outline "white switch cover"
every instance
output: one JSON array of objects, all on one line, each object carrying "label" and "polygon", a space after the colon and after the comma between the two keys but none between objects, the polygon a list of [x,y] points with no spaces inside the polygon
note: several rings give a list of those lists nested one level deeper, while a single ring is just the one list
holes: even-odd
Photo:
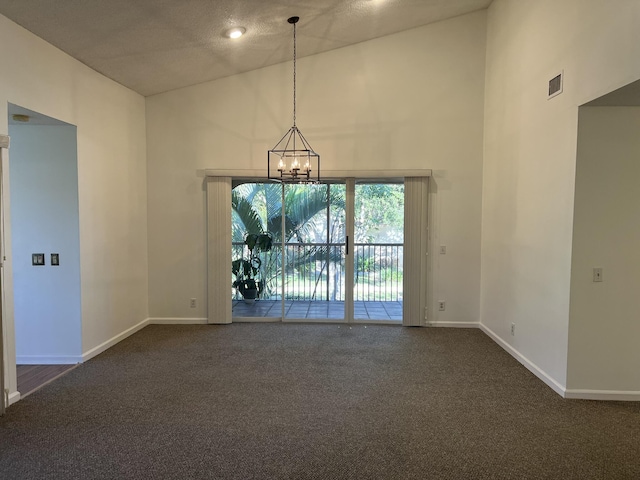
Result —
[{"label": "white switch cover", "polygon": [[599,267],[595,267],[594,269],[593,267],[593,282],[603,282],[603,269]]}]

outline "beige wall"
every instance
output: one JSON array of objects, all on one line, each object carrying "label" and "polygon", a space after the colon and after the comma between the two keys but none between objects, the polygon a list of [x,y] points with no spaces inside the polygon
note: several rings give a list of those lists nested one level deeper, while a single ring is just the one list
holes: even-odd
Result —
[{"label": "beige wall", "polygon": [[[569,301],[578,113],[578,106],[640,77],[640,2],[633,0],[579,0],[551,1],[494,0],[488,12],[482,224],[482,274],[481,321],[487,332],[560,393],[566,388],[569,333]],[[550,100],[546,99],[547,81],[561,70],[565,72],[564,93]],[[516,336],[510,336],[510,325],[516,323]]]},{"label": "beige wall", "polygon": [[[567,385],[572,394],[584,396],[607,392],[640,392],[640,322],[638,318],[640,309],[640,197],[637,186],[640,175],[640,107],[580,107],[579,119],[572,268],[569,334],[569,360]],[[603,268],[603,283],[592,282],[593,267]]]},{"label": "beige wall", "polygon": [[[579,105],[640,78],[640,3],[635,0],[495,0],[488,10],[298,60],[298,123],[329,169],[432,168],[432,245],[447,244],[447,256],[432,256],[432,298],[447,300],[447,312],[432,312],[432,321],[456,324],[481,322],[485,330],[560,393],[569,388],[635,388],[636,378],[622,370],[621,385],[604,382],[604,369],[588,380],[589,363],[583,364],[592,333],[603,329],[592,316],[583,324],[569,297],[580,288],[576,262],[572,279],[572,249],[584,239],[574,236],[574,200]],[[97,346],[150,317],[206,318],[205,196],[202,168],[264,169],[267,152],[291,124],[291,63],[283,64],[147,98],[145,143],[145,99],[101,76],[0,16],[0,134],[7,131],[7,101],[78,126],[78,158],[83,330],[83,352]],[[547,81],[561,70],[565,73],[564,94],[547,101]],[[7,336],[12,337],[11,284],[7,282]],[[617,331],[606,348],[628,350]],[[4,280],[11,277],[10,241]],[[623,314],[615,319],[619,328],[627,328]],[[188,308],[191,297],[199,299],[197,309]],[[511,322],[516,324],[516,336],[509,335]],[[613,372],[619,360],[612,360],[607,369]],[[584,207],[576,198],[576,216]],[[10,343],[8,356],[16,355]]]},{"label": "beige wall", "polygon": [[[7,107],[8,102],[36,111],[77,126],[82,320],[82,351],[87,352],[147,318],[148,305],[146,207],[146,158],[144,98],[97,73],[0,15],[0,133],[6,134],[8,130]],[[7,232],[5,236],[8,258],[4,270],[8,355],[10,362],[15,358],[13,320],[12,264],[10,238]],[[4,207],[8,214],[8,163],[5,158]],[[15,376],[10,363],[10,389],[15,392]],[[6,222],[10,229],[10,217]]]},{"label": "beige wall", "polygon": [[[298,60],[298,125],[322,158],[323,169],[433,169],[433,242],[447,245],[447,255],[434,258],[434,295],[447,301],[447,312],[434,312],[432,321],[478,323],[480,263],[480,218],[485,40],[485,11]],[[196,171],[207,168],[266,170],[266,153],[291,125],[292,94],[291,63],[287,63],[147,98],[150,307],[150,317],[206,318],[205,198],[202,178]],[[189,309],[189,298],[198,298],[198,309]]]}]

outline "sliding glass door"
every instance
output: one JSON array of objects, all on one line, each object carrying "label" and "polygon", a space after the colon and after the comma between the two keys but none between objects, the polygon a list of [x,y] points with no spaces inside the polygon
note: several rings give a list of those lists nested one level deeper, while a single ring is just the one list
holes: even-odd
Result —
[{"label": "sliding glass door", "polygon": [[402,322],[403,282],[404,186],[402,182],[359,181],[350,179],[310,185],[301,184],[287,185],[260,182],[237,184],[232,191],[232,321],[252,321],[367,322],[371,321],[397,323]]},{"label": "sliding glass door", "polygon": [[282,297],[281,293],[282,251],[282,188],[280,184],[257,182],[244,182],[234,186],[231,195],[232,260],[231,264],[232,304],[232,315],[234,322],[244,317],[255,321],[259,319],[280,319],[282,315],[281,301]]},{"label": "sliding glass door", "polygon": [[353,318],[357,321],[374,321],[401,322],[403,313],[404,209],[404,184],[400,182],[396,183],[376,181],[359,181],[355,184],[353,251],[354,277],[353,285],[354,311]]},{"label": "sliding glass door", "polygon": [[287,234],[284,252],[283,284],[284,298],[284,320],[307,321],[320,321],[324,320],[337,321],[345,319],[345,304],[346,204],[346,188],[344,182],[336,182],[314,185],[285,185],[284,190],[285,205],[284,211]]}]

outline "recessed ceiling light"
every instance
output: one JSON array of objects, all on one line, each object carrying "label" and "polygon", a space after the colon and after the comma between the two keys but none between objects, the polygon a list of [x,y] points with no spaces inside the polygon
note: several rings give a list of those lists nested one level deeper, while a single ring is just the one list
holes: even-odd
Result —
[{"label": "recessed ceiling light", "polygon": [[240,37],[246,32],[246,28],[242,27],[235,27],[228,30],[225,35],[230,38],[235,39]]}]

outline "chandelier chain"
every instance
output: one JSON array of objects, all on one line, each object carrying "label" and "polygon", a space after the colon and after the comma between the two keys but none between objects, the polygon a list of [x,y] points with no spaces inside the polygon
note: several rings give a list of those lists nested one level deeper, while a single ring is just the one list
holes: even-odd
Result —
[{"label": "chandelier chain", "polygon": [[267,154],[267,178],[286,183],[320,183],[320,157],[311,147],[296,125],[297,119],[297,28],[296,24],[299,20],[298,16],[288,18],[288,23],[293,25],[293,125]]},{"label": "chandelier chain", "polygon": [[296,60],[297,56],[296,47],[296,23],[293,23],[293,126],[296,127]]}]

